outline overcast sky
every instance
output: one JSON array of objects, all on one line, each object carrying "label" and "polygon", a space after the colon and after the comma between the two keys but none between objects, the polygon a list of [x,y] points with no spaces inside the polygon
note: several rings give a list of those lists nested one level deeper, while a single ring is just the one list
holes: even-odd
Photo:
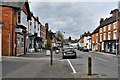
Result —
[{"label": "overcast sky", "polygon": [[116,2],[33,2],[33,0],[29,0],[30,2],[31,11],[34,13],[34,16],[38,16],[40,18],[40,22],[44,25],[46,23],[48,23],[51,30],[55,32],[56,31],[58,31],[65,32],[65,36],[67,39],[70,35],[73,39],[77,38],[78,39],[80,35],[84,33],[86,30],[86,32],[88,31],[92,32],[99,24],[100,17],[101,18],[111,17],[110,12],[110,11],[116,8],[118,8],[118,4],[117,0]]}]

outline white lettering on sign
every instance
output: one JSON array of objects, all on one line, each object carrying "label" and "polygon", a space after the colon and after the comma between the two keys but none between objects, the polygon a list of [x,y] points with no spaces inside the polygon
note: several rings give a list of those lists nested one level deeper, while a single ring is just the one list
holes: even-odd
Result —
[{"label": "white lettering on sign", "polygon": [[16,27],[15,32],[21,32],[22,34],[22,29],[18,28],[17,29]]}]

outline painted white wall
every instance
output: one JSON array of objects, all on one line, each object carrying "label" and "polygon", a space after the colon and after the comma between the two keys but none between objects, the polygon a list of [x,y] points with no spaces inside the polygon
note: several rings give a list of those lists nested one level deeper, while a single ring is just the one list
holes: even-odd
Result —
[{"label": "painted white wall", "polygon": [[87,46],[88,49],[90,49],[89,44],[91,47],[91,41],[88,40],[92,37],[88,36],[85,36],[87,37],[84,37],[84,46]]},{"label": "painted white wall", "polygon": [[77,48],[78,46],[77,47],[78,43],[71,43],[68,45],[74,46],[72,47]]},{"label": "painted white wall", "polygon": [[38,24],[38,37],[40,37],[40,24]]},{"label": "painted white wall", "polygon": [[32,30],[30,31],[33,36],[34,34],[34,18],[32,16],[31,20],[32,18],[31,23],[31,28],[30,29]]}]

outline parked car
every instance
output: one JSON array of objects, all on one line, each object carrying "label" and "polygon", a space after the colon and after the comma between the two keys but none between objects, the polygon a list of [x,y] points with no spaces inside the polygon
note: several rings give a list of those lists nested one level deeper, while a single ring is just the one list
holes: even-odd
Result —
[{"label": "parked car", "polygon": [[84,47],[79,47],[78,50],[83,51]]},{"label": "parked car", "polygon": [[74,48],[72,47],[67,47],[63,49],[63,55],[62,53],[63,57],[62,56],[63,59],[68,57],[69,58],[73,58],[71,57],[76,58],[76,52]]},{"label": "parked car", "polygon": [[84,47],[83,50],[85,52],[89,52],[89,49],[86,47]]}]

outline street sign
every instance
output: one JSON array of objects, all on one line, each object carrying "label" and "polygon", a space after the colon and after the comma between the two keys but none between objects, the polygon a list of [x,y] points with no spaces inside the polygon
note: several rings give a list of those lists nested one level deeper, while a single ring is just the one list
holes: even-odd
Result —
[{"label": "street sign", "polygon": [[17,29],[16,27],[15,32],[19,32],[22,33],[22,29],[18,28]]}]

